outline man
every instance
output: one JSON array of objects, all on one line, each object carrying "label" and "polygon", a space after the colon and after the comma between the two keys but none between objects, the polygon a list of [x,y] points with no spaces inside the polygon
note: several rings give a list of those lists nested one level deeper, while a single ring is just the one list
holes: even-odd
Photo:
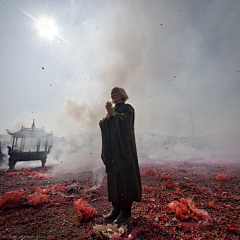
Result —
[{"label": "man", "polygon": [[136,148],[134,129],[134,108],[129,104],[125,104],[128,97],[124,89],[117,87],[112,89],[111,94],[112,102],[116,104],[114,108],[110,102],[106,102],[107,116],[100,121],[100,125],[102,136],[102,152],[101,157],[106,167],[107,176],[108,192],[109,201],[112,202],[112,209],[108,215],[104,216],[104,220],[108,222],[113,221],[117,224],[124,224],[131,219],[131,206],[133,201],[140,202],[142,192],[141,181]]}]

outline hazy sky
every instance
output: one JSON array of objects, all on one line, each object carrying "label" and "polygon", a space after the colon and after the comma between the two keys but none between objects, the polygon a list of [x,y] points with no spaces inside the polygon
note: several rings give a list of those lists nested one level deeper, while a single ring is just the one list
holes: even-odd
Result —
[{"label": "hazy sky", "polygon": [[[87,0],[50,0],[46,1],[34,0],[0,0],[0,117],[0,134],[6,134],[6,128],[15,131],[20,130],[21,126],[30,127],[34,118],[37,127],[44,127],[47,132],[53,131],[56,136],[86,132],[99,132],[98,122],[105,114],[105,102],[109,100],[112,87],[119,86],[123,87],[129,95],[129,103],[134,106],[136,113],[136,133],[151,132],[164,135],[189,136],[194,132],[198,136],[210,134],[240,135],[240,0],[187,0],[127,0]],[[37,24],[44,18],[54,21],[57,32],[51,39],[41,34]]]}]

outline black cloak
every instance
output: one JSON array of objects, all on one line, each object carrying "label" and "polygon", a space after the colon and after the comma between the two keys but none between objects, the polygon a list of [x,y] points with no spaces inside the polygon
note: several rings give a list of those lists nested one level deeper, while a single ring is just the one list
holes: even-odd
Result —
[{"label": "black cloak", "polygon": [[142,193],[141,180],[138,162],[135,139],[134,128],[134,110],[132,106],[123,102],[115,105],[115,110],[116,114],[108,120],[106,117],[101,123],[100,121],[100,125],[102,136],[102,152],[101,157],[106,167],[108,188],[108,193],[109,201],[114,203],[121,204],[125,203],[128,204],[134,201],[140,202]]}]

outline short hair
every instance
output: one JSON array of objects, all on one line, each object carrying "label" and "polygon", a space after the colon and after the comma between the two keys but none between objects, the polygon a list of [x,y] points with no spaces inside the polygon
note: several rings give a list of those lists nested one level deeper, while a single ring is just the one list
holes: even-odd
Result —
[{"label": "short hair", "polygon": [[114,89],[118,89],[120,92],[122,96],[123,102],[126,102],[128,99],[129,98],[126,92],[123,88],[118,87],[114,87],[111,91],[111,93]]}]

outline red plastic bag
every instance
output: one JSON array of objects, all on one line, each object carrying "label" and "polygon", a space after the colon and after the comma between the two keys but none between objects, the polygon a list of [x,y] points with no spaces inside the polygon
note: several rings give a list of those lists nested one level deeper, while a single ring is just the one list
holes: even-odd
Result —
[{"label": "red plastic bag", "polygon": [[180,203],[176,206],[175,214],[176,212],[176,216],[178,216],[186,219],[186,217],[181,216],[184,215],[188,215],[189,213],[186,206]]},{"label": "red plastic bag", "polygon": [[202,209],[197,209],[194,203],[191,199],[187,198],[186,200],[187,200],[189,207],[193,213],[194,213],[198,216],[200,216],[203,220],[203,225],[206,226],[210,225],[212,222],[212,220],[208,212]]},{"label": "red plastic bag", "polygon": [[96,209],[91,207],[87,202],[82,199],[84,198],[81,198],[79,199],[75,201],[74,200],[74,205],[76,209],[80,216],[80,221],[86,221],[92,218],[97,214],[97,210]]},{"label": "red plastic bag", "polygon": [[3,196],[0,199],[0,206],[2,209],[9,208],[13,208],[21,206],[23,203],[23,196],[25,192],[24,190],[20,189],[19,190],[11,192],[5,192]]},{"label": "red plastic bag", "polygon": [[189,213],[186,205],[183,204],[178,202],[179,201],[173,201],[167,205],[170,209],[175,211],[175,215],[179,217],[181,219],[188,219],[189,217]]},{"label": "red plastic bag", "polygon": [[32,195],[27,196],[27,203],[28,205],[37,206],[42,203],[47,203],[48,201],[48,195],[42,193],[42,190],[39,188],[37,188],[37,191]]},{"label": "red plastic bag", "polygon": [[187,198],[188,199],[181,198],[181,202],[180,203],[177,201],[173,201],[167,205],[170,209],[175,211],[175,215],[179,217],[181,219],[188,219],[190,216],[187,207],[189,207],[193,213],[194,213],[198,216],[200,216],[203,220],[203,225],[207,226],[211,224],[212,222],[212,220],[208,212],[202,209],[197,209],[194,203],[191,199]]}]

